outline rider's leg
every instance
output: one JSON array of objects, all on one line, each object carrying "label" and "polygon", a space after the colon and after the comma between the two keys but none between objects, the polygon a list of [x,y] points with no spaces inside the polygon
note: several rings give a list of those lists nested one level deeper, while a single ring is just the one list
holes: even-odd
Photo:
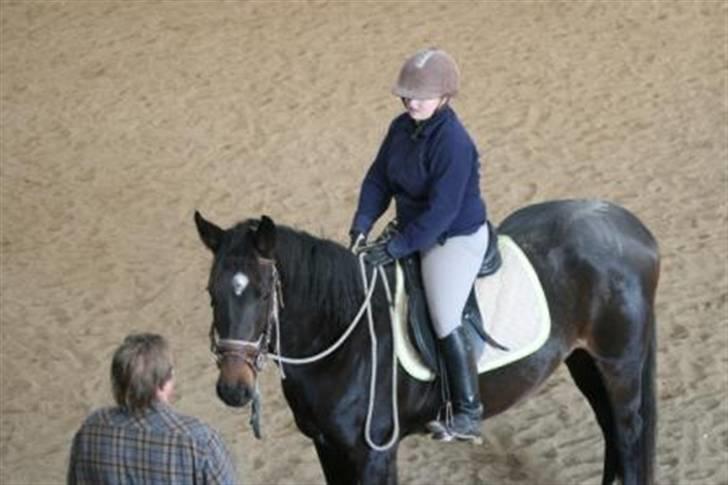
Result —
[{"label": "rider's leg", "polygon": [[[447,429],[451,435],[461,439],[476,439],[479,434],[480,417],[482,410],[479,399],[477,373],[473,352],[468,343],[461,322],[462,313],[487,247],[488,241],[487,227],[483,226],[473,234],[450,238],[443,245],[438,244],[421,253],[423,282],[428,302],[428,307],[444,358],[452,396],[454,416]],[[445,433],[436,433],[443,439],[449,438]]]},{"label": "rider's leg", "polygon": [[446,424],[446,428],[450,434],[456,438],[464,440],[474,440],[480,437],[480,426],[483,408],[480,400],[477,369],[474,354],[466,337],[464,329],[461,325],[439,342],[445,359],[453,408],[452,422]]}]

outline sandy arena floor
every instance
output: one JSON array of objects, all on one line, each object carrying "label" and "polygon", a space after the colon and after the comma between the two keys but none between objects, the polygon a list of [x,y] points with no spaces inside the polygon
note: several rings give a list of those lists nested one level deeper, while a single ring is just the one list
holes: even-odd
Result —
[{"label": "sandy arena floor", "polygon": [[[111,353],[126,334],[145,329],[170,336],[178,359],[178,410],[199,416],[223,432],[246,484],[303,484],[324,482],[312,445],[297,431],[272,369],[264,377],[264,441],[255,441],[248,425],[248,411],[230,411],[213,394],[217,373],[207,347],[209,308],[205,288],[210,255],[199,242],[191,217],[195,208],[223,226],[264,213],[283,223],[344,242],[362,176],[399,106],[388,90],[404,57],[418,48],[438,44],[458,58],[464,78],[462,94],[453,104],[481,149],[485,168],[481,182],[495,223],[522,205],[555,198],[600,197],[623,204],[644,220],[660,241],[663,261],[657,308],[659,323],[659,392],[658,483],[663,484],[728,484],[728,130],[728,3],[715,1],[447,2],[210,2],[2,1],[0,5],[0,163],[0,482],[4,484],[50,484],[63,482],[71,437],[89,410],[112,403],[107,376]],[[406,439],[400,450],[400,482],[408,484],[600,484],[603,442],[592,413],[563,368],[532,398],[484,424],[484,446],[440,446],[423,436]]]}]

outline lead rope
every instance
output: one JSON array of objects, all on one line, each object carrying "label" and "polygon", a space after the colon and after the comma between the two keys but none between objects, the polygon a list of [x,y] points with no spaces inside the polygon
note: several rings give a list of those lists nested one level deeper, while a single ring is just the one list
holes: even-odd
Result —
[{"label": "lead rope", "polygon": [[[274,280],[272,300],[273,307],[270,314],[271,323],[275,326],[276,336],[276,354],[271,354],[271,357],[280,355],[281,349],[281,338],[279,318],[279,308],[284,307],[280,278],[276,266],[273,266],[274,276]],[[278,365],[281,379],[285,379],[286,377],[282,362]]]},{"label": "lead rope", "polygon": [[362,316],[366,310],[371,304],[371,300],[376,280],[376,273],[373,273],[371,286],[365,296],[365,300],[354,319],[342,336],[330,347],[319,353],[308,357],[298,358],[285,357],[280,354],[280,323],[277,317],[277,309],[275,312],[275,326],[277,334],[277,346],[276,353],[269,353],[268,356],[273,360],[286,364],[299,365],[313,363],[326,357],[339,348],[352,332],[360,321]]},{"label": "lead rope", "polygon": [[[377,347],[377,340],[372,317],[371,305],[367,305],[367,310],[369,325],[370,340],[371,340],[372,367],[370,383],[370,396],[365,424],[365,439],[368,445],[373,449],[377,451],[385,451],[389,449],[396,443],[399,438],[399,427],[397,395],[397,373],[396,350],[394,340],[392,343],[392,416],[393,428],[391,437],[387,442],[381,445],[374,443],[371,437],[371,423],[375,398],[376,389]],[[394,323],[394,310],[392,297],[388,282],[383,267],[381,266],[375,269],[374,274],[378,271],[383,282],[387,299],[390,316],[390,321]],[[363,254],[360,257],[360,265],[363,275],[365,274]],[[366,289],[366,280],[363,279],[364,284]]]},{"label": "lead rope", "polygon": [[[378,275],[382,278],[387,299],[391,321],[394,321],[394,310],[392,296],[384,270],[381,266],[375,269],[372,273],[371,281],[367,281],[364,260],[364,254],[360,253],[359,258],[360,268],[365,296],[364,301],[352,322],[342,336],[329,348],[317,354],[308,357],[300,358],[283,357],[280,353],[280,324],[278,316],[278,304],[274,304],[274,308],[271,315],[272,322],[276,330],[276,353],[269,353],[269,357],[279,363],[281,378],[285,379],[283,364],[299,365],[313,363],[326,357],[338,349],[353,331],[362,318],[363,314],[367,313],[370,338],[372,345],[372,370],[370,378],[370,393],[365,428],[365,440],[370,447],[377,451],[385,451],[391,448],[397,441],[399,437],[399,426],[397,396],[397,374],[396,349],[393,341],[392,348],[392,397],[393,429],[391,439],[382,445],[378,445],[371,439],[371,424],[375,397],[377,356],[377,341],[371,307],[371,301]],[[282,299],[278,290],[279,282],[274,287],[274,293],[273,298],[278,298],[282,307]]]}]

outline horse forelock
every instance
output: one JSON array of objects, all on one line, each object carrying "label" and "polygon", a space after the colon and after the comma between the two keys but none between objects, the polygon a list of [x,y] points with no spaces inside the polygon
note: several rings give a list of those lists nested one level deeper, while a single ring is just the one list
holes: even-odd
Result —
[{"label": "horse forelock", "polygon": [[226,231],[220,247],[215,256],[211,271],[209,286],[212,287],[218,282],[224,273],[244,270],[249,271],[250,263],[255,256],[250,231],[250,227],[254,221],[245,221]]}]

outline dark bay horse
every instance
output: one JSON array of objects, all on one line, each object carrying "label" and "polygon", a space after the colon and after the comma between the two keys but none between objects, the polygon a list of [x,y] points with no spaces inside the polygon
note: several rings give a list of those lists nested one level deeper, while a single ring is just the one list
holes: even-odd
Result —
[{"label": "dark bay horse", "polygon": [[[522,208],[505,219],[497,230],[512,237],[530,259],[545,291],[552,320],[551,335],[540,350],[513,363],[481,375],[480,384],[486,419],[503,411],[534,391],[563,361],[594,411],[605,440],[603,483],[646,484],[653,483],[656,422],[654,299],[659,275],[659,255],[655,239],[636,217],[617,205],[593,200],[550,201]],[[278,348],[282,356],[306,357],[331,347],[348,327],[365,297],[357,258],[340,244],[275,224],[268,217],[245,221],[225,231],[195,212],[195,222],[202,241],[215,254],[208,285],[213,307],[212,339],[220,370],[216,393],[228,406],[245,406],[255,395],[261,358]],[[314,442],[327,483],[354,484],[397,483],[397,439],[388,450],[374,450],[365,439],[371,371],[377,371],[375,404],[369,428],[373,442],[382,443],[393,437],[393,408],[389,404],[392,391],[392,337],[386,300],[380,288],[371,297],[379,353],[373,369],[370,334],[364,326],[357,327],[339,348],[325,358],[306,365],[281,364],[286,374],[281,386],[299,429]],[[396,380],[400,438],[425,429],[425,424],[437,414],[441,397],[438,382],[419,382],[400,371]]]}]

